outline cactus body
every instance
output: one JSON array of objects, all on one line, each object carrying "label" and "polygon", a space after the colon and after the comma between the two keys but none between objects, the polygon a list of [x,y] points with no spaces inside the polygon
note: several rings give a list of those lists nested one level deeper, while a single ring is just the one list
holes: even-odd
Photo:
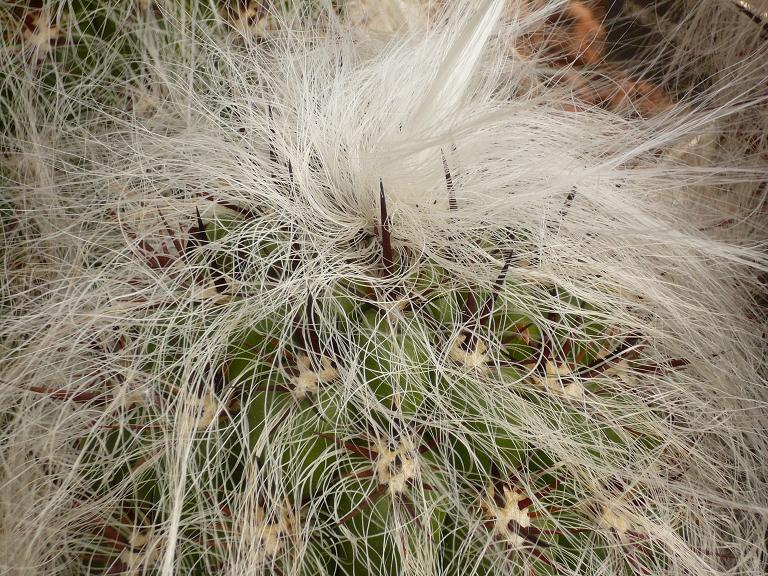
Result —
[{"label": "cactus body", "polygon": [[[86,43],[60,59],[38,48],[2,65],[10,73],[0,93],[16,89],[13,128],[2,141],[14,153],[2,166],[10,201],[0,204],[8,267],[0,308],[0,351],[3,364],[0,451],[5,487],[0,542],[17,573],[82,574],[313,574],[371,576],[387,574],[757,574],[765,546],[765,478],[758,462],[764,439],[741,414],[760,408],[759,335],[766,322],[753,297],[768,262],[758,240],[765,228],[759,175],[764,143],[736,165],[736,145],[702,168],[691,143],[743,108],[708,109],[706,97],[682,102],[659,120],[613,110],[580,108],[536,39],[559,5],[528,3],[510,16],[504,2],[492,0],[446,7],[431,27],[364,39],[332,14],[313,22],[300,10],[262,14],[251,5],[215,12],[210,6],[172,2],[96,10],[87,27],[67,34]],[[88,48],[88,35],[117,38],[104,57],[110,80],[76,51]],[[248,35],[274,25],[281,29],[262,42]],[[727,212],[717,195],[728,186],[733,196]],[[57,95],[58,106],[35,101],[35,94]]]}]

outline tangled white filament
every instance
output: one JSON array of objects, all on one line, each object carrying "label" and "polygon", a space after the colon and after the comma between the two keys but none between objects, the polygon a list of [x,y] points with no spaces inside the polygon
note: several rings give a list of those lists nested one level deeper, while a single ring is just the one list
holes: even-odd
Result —
[{"label": "tangled white filament", "polygon": [[[765,312],[759,299],[768,272],[765,174],[768,172],[767,41],[730,1],[685,2],[657,18],[667,55],[656,67],[674,102],[654,116],[579,102],[572,84],[543,45],[530,42],[567,4],[564,0],[387,4],[388,20],[373,34],[324,9],[213,11],[205,2],[106,3],[86,17],[71,3],[48,1],[32,32],[9,33],[1,44],[0,563],[13,573],[330,574],[346,552],[340,533],[372,575],[388,566],[366,543],[378,536],[398,551],[402,574],[524,573],[531,565],[564,574],[759,574],[765,566],[768,501],[765,430]],[[382,485],[390,484],[381,499],[361,505],[356,520],[339,524],[342,482],[326,467],[366,457]],[[503,504],[486,503],[496,528],[484,528],[481,506],[490,478],[471,479],[457,461],[491,454],[511,469],[510,450],[520,459]],[[508,332],[547,342],[537,357],[511,369],[501,357]],[[529,329],[466,318],[468,289],[493,302],[494,317],[530,320]],[[575,536],[548,560],[526,553],[535,527]],[[312,303],[319,350],[291,353],[296,321]],[[434,444],[390,471],[396,457],[404,458],[402,422],[431,432]],[[518,500],[537,493],[534,463],[567,486],[518,510]],[[434,321],[419,321],[404,296],[440,297]],[[606,365],[571,366],[562,333]],[[90,53],[77,68],[49,40],[62,38]],[[136,551],[122,534],[152,534],[151,552]],[[633,364],[610,355],[638,334]],[[282,368],[293,388],[277,402],[260,389],[280,390]],[[299,448],[334,432],[336,440],[308,455]],[[389,233],[396,262],[389,262],[378,241]],[[386,502],[396,511],[381,524],[374,521]],[[102,25],[117,30],[109,42],[92,31]],[[369,306],[386,312],[375,317],[350,313]],[[709,47],[701,30],[717,29],[718,39]],[[515,543],[512,551],[493,541],[496,533]],[[405,26],[394,14],[423,14]],[[117,508],[146,510],[145,519]]]}]

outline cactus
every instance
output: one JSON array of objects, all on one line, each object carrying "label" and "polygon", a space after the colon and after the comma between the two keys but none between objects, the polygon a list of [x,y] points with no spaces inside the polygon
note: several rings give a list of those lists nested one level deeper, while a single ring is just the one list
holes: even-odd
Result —
[{"label": "cactus", "polygon": [[764,269],[764,139],[738,160],[697,147],[714,130],[726,146],[740,147],[725,118],[765,113],[759,101],[713,104],[718,89],[671,104],[652,118],[601,108],[574,109],[572,94],[548,65],[549,49],[529,43],[525,57],[513,49],[560,6],[552,2],[511,10],[500,0],[441,8],[431,27],[364,38],[335,14],[310,6],[267,11],[168,1],[114,7],[86,2],[47,12],[64,42],[25,44],[2,66],[10,120],[2,140],[5,204],[0,204],[5,266],[0,313],[0,479],[0,553],[14,574],[608,574],[759,574],[766,550],[765,438],[749,415],[762,410],[761,338],[766,318],[755,298]]}]

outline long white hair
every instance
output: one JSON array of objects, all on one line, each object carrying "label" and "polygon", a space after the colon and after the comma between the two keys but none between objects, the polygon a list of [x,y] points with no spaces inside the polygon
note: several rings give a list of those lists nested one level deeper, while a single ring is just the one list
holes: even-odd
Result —
[{"label": "long white hair", "polygon": [[[765,309],[768,146],[763,29],[729,1],[685,2],[690,11],[654,15],[667,50],[657,63],[650,54],[623,77],[659,82],[669,99],[651,115],[628,96],[619,110],[578,99],[599,72],[559,62],[550,49],[567,1],[515,2],[385,3],[387,20],[326,6],[267,11],[254,3],[226,7],[169,1],[107,4],[86,14],[73,3],[49,2],[12,26],[0,47],[0,90],[3,121],[0,210],[3,268],[0,301],[0,555],[13,574],[133,573],[305,574],[392,569],[374,550],[391,549],[398,570],[409,574],[556,573],[573,574],[759,574],[765,561],[768,494],[765,460]],[[349,487],[364,470],[389,491],[371,495]],[[355,500],[368,530],[344,519],[345,498]],[[528,539],[527,521],[540,530],[541,546],[505,528],[514,518]],[[705,28],[718,32],[712,51],[703,38]]]}]

